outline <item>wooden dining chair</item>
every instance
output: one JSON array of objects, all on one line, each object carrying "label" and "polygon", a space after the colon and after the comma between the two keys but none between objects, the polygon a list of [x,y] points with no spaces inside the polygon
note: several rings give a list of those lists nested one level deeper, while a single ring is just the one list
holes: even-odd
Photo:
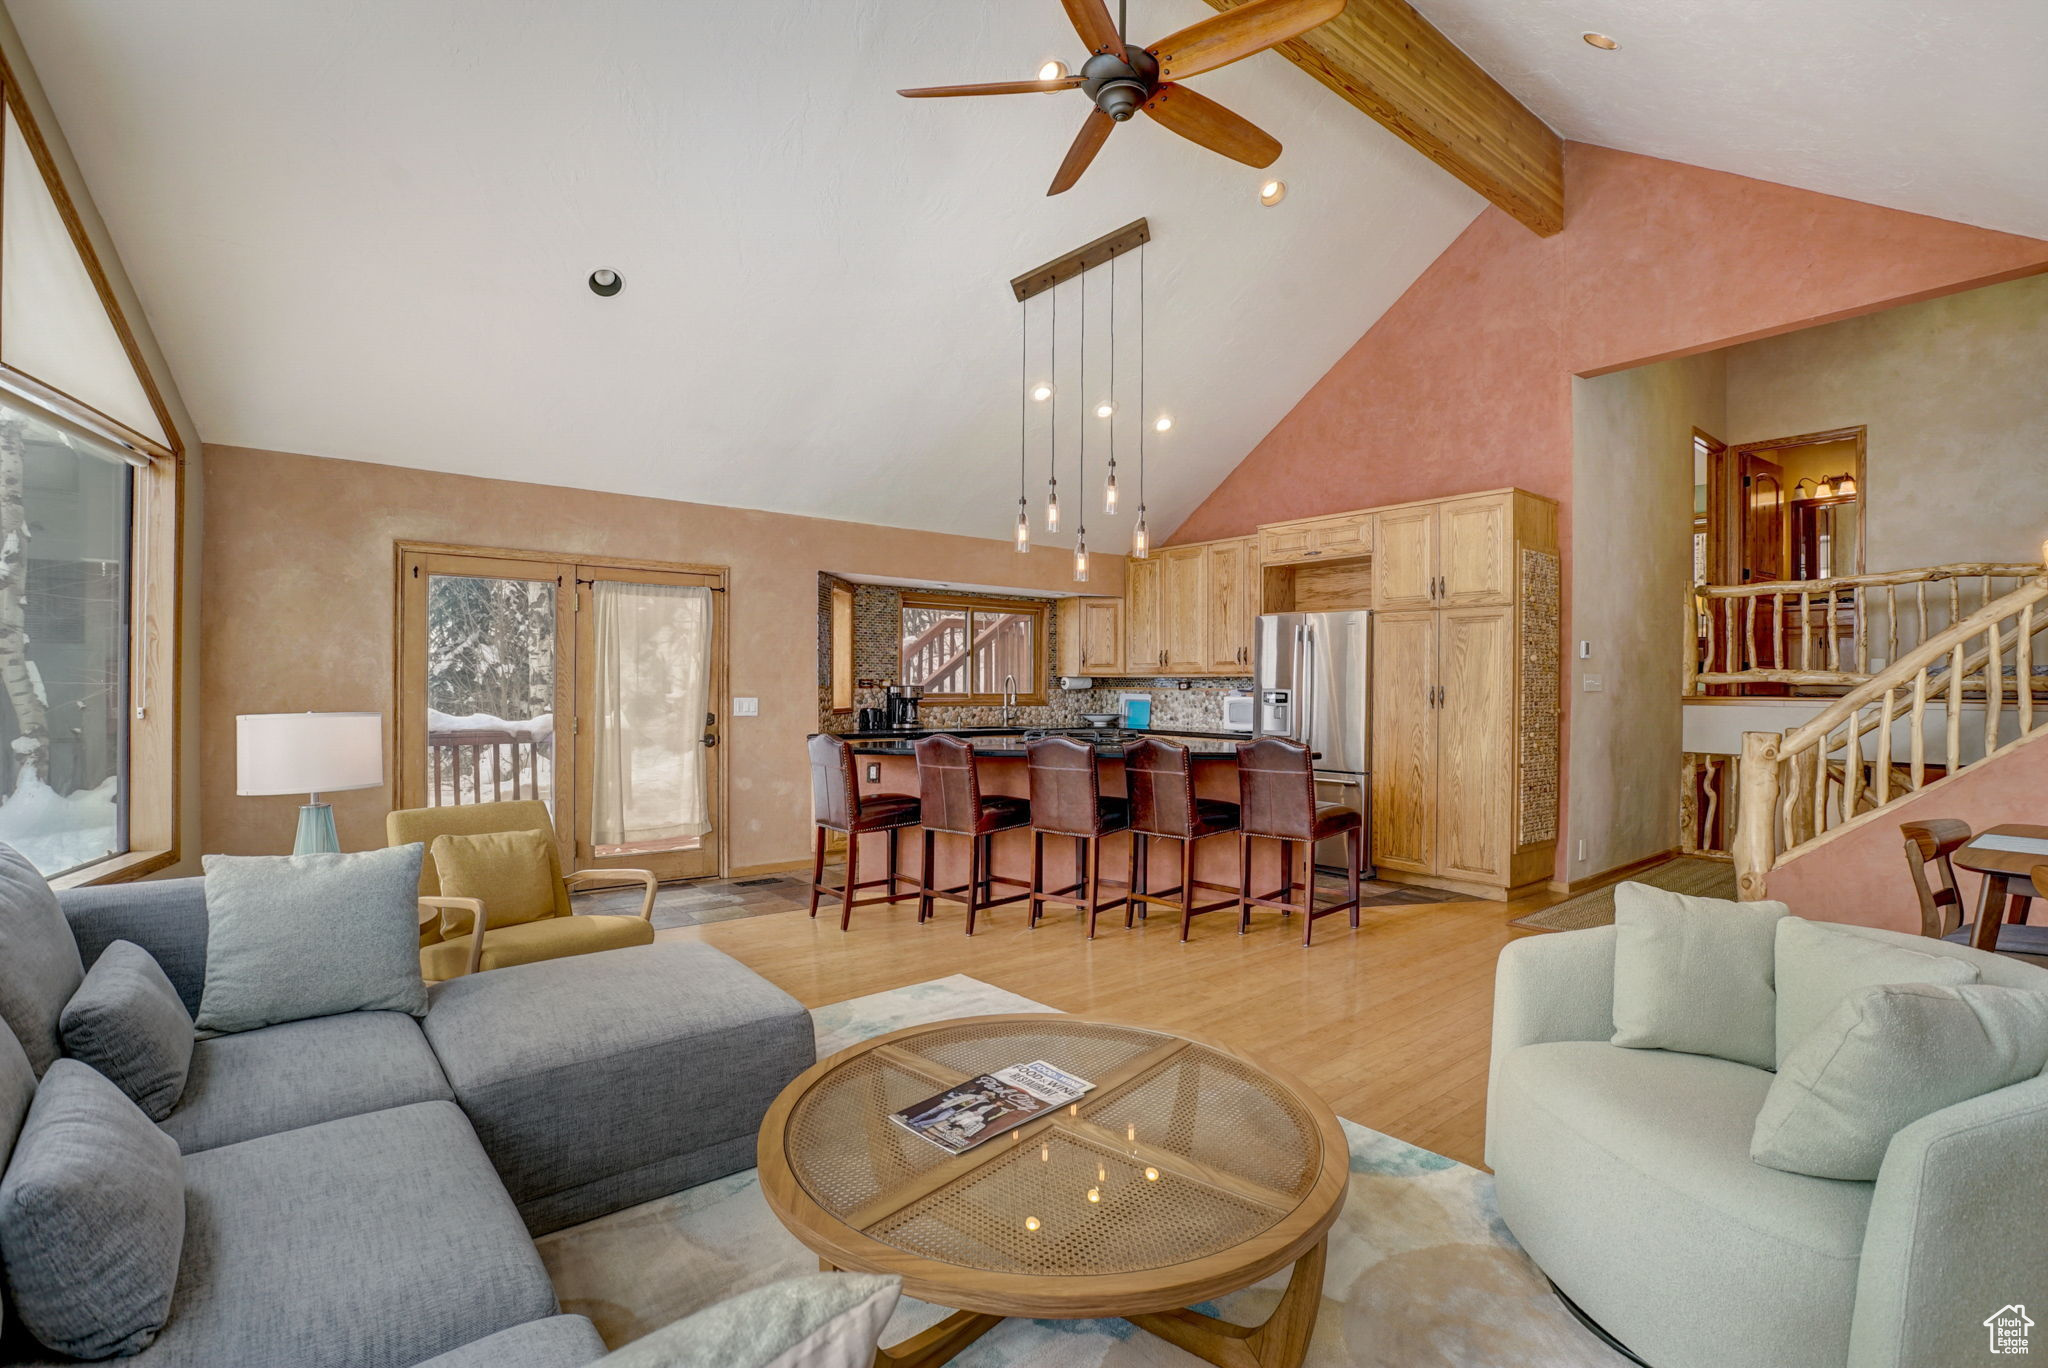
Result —
[{"label": "wooden dining chair", "polygon": [[[1965,913],[1951,858],[1952,854],[1971,840],[1973,833],[1968,823],[1954,819],[1935,819],[1901,824],[1905,854],[1921,908],[1922,921],[1921,934],[1931,938],[1943,938],[1960,929]],[[1929,883],[1928,867],[1934,868],[1936,887]]]}]

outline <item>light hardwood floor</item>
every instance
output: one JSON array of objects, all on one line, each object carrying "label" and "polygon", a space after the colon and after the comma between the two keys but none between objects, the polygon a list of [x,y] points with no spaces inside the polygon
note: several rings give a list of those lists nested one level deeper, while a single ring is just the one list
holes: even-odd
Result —
[{"label": "light hardwood floor", "polygon": [[699,939],[727,951],[811,1007],[961,972],[1060,1009],[1166,1029],[1196,1029],[1294,1073],[1320,1092],[1340,1115],[1468,1164],[1481,1165],[1493,964],[1503,944],[1525,933],[1506,923],[1558,899],[1547,896],[1510,903],[1467,901],[1366,909],[1357,933],[1335,917],[1318,922],[1314,947],[1300,946],[1298,923],[1267,913],[1241,938],[1228,912],[1197,918],[1191,940],[1183,946],[1165,917],[1127,933],[1118,914],[1092,944],[1082,937],[1079,920],[1051,909],[1037,931],[1025,931],[1021,904],[986,913],[973,938],[963,936],[960,906],[941,901],[934,923],[916,925],[914,903],[858,909],[849,934],[822,912],[815,922],[801,910],[663,931],[660,937]]}]

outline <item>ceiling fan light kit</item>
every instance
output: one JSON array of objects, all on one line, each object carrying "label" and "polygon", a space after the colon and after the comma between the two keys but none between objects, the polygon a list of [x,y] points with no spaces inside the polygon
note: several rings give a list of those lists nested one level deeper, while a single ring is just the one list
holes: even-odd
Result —
[{"label": "ceiling fan light kit", "polygon": [[[907,89],[898,92],[913,98],[1048,92],[1080,88],[1093,105],[1046,193],[1056,196],[1077,183],[1115,126],[1141,111],[1182,137],[1245,164],[1261,168],[1271,165],[1283,149],[1279,141],[1237,114],[1177,82],[1270,49],[1332,19],[1344,10],[1346,0],[1253,0],[1203,20],[1142,48],[1128,43],[1102,0],[1061,0],[1066,13],[1090,53],[1079,74],[1058,79]],[[1060,64],[1047,62],[1041,76]]]}]

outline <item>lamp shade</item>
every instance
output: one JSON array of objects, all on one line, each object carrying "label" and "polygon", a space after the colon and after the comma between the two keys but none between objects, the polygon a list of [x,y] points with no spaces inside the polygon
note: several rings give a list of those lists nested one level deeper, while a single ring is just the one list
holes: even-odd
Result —
[{"label": "lamp shade", "polygon": [[382,714],[375,712],[294,713],[237,716],[237,794],[243,796],[309,794],[375,787],[383,783]]}]

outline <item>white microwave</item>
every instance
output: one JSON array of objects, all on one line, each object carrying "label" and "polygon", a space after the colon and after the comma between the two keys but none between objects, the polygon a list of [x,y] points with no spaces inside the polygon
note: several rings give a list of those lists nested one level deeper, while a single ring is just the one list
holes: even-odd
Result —
[{"label": "white microwave", "polygon": [[1256,705],[1254,695],[1248,691],[1235,690],[1224,693],[1222,701],[1222,730],[1250,734],[1255,730]]}]

